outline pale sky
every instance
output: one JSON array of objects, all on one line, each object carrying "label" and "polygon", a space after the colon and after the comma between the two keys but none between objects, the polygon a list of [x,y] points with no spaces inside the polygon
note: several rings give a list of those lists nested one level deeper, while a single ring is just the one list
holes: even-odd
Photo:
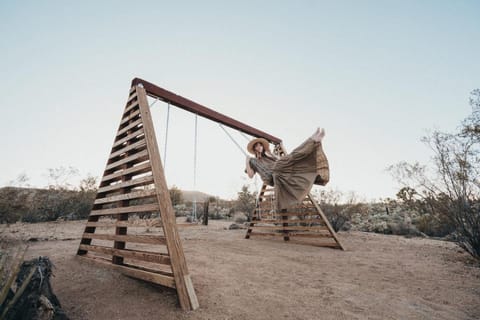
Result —
[{"label": "pale sky", "polygon": [[[428,129],[453,130],[470,111],[468,103],[469,92],[480,87],[480,3],[475,1],[166,1],[1,1],[0,6],[0,106],[2,113],[0,131],[2,154],[0,158],[0,187],[24,173],[29,176],[31,186],[47,186],[46,172],[49,167],[72,166],[78,169],[82,178],[86,173],[101,177],[119,123],[132,78],[139,77],[280,138],[288,150],[292,150],[321,125],[326,128],[324,147],[331,164],[331,180],[329,188],[355,192],[366,199],[393,197],[399,188],[384,168],[401,160],[427,162],[432,152],[419,141]],[[242,185],[248,182],[244,173],[244,156],[215,123],[199,117],[196,189],[225,198],[234,198]],[[170,117],[166,172],[168,185],[193,190],[194,115],[172,107]],[[160,149],[163,153],[166,107],[162,102],[152,107]],[[239,143],[246,145],[247,141],[239,134],[231,131]]]}]

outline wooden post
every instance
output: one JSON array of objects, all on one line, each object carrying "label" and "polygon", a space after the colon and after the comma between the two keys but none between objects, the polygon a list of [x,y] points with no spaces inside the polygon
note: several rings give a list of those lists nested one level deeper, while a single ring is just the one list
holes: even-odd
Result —
[{"label": "wooden post", "polygon": [[136,86],[141,116],[143,123],[148,153],[150,157],[155,188],[161,215],[163,229],[172,266],[177,291],[181,307],[185,310],[194,310],[199,307],[197,299],[186,263],[182,245],[180,240],[180,236],[176,225],[175,216],[162,166],[152,120],[145,90],[141,84]]},{"label": "wooden post", "polygon": [[204,225],[208,225],[208,221],[209,205],[209,200],[208,200],[204,202],[203,207],[203,217],[202,224]]}]

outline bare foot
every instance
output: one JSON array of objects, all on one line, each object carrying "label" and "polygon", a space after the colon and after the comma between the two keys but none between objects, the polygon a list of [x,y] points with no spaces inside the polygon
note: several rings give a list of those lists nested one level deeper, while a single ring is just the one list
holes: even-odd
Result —
[{"label": "bare foot", "polygon": [[316,131],[311,137],[315,142],[321,142],[325,135],[325,131],[324,129],[319,127]]}]

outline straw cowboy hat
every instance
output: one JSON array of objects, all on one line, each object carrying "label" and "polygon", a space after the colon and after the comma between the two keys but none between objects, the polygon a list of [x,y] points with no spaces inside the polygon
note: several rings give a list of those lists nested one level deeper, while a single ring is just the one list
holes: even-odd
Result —
[{"label": "straw cowboy hat", "polygon": [[256,143],[261,143],[263,146],[265,152],[271,153],[269,145],[269,143],[266,139],[262,138],[255,138],[248,143],[247,148],[247,149],[250,153],[255,155],[254,147]]}]

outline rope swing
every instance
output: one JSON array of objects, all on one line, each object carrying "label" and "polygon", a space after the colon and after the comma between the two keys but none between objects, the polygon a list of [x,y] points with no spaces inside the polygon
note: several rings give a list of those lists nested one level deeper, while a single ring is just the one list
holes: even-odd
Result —
[{"label": "rope swing", "polygon": [[170,107],[170,103],[168,102],[167,114],[166,121],[165,137],[164,146],[164,157],[163,161],[164,169],[166,168],[167,152],[168,133],[169,129],[169,121]]},{"label": "rope swing", "polygon": [[[194,154],[193,175],[193,190],[195,191],[196,189],[196,181],[197,161],[197,148],[198,120],[198,116],[199,115],[195,114],[195,124],[194,145]],[[193,205],[192,218],[192,222],[196,222],[197,220],[197,201],[195,192],[194,193]]]}]

